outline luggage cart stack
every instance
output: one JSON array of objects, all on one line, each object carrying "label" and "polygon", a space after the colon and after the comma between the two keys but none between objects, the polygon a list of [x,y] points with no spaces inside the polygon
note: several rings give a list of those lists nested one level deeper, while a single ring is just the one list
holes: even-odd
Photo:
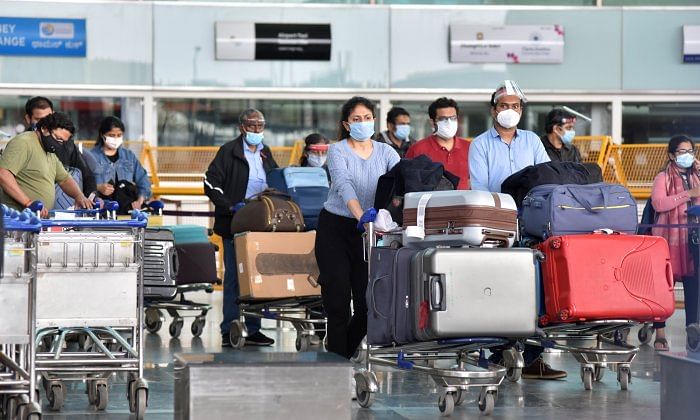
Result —
[{"label": "luggage cart stack", "polygon": [[[108,403],[109,378],[119,372],[127,375],[127,395],[130,411],[143,419],[148,399],[148,385],[143,376],[143,241],[147,218],[143,213],[133,211],[130,220],[114,220],[116,203],[106,203],[107,211],[90,210],[56,214],[56,218],[42,221],[43,229],[38,235],[37,266],[36,370],[40,375],[51,410],[61,410],[66,393],[64,381],[81,381],[85,383],[89,402],[98,410],[104,410]],[[66,214],[72,215],[69,219],[63,220]],[[107,220],[100,219],[106,214]]]},{"label": "luggage cart stack", "polygon": [[5,419],[41,419],[41,409],[36,391],[36,380],[34,360],[35,313],[36,247],[36,236],[41,227],[39,219],[28,213],[20,213],[2,205],[4,251],[2,271],[0,273],[0,404],[0,411]]},{"label": "luggage cart stack", "polygon": [[[479,389],[477,404],[480,411],[485,415],[490,415],[494,409],[498,394],[498,389],[504,378],[514,375],[512,370],[523,367],[522,354],[512,345],[512,341],[506,337],[479,337],[450,338],[387,346],[363,345],[365,367],[355,372],[356,393],[359,404],[363,407],[370,407],[380,387],[374,366],[385,366],[410,372],[426,374],[432,378],[439,390],[438,408],[443,416],[451,415],[455,407],[461,405],[466,399],[468,391],[473,388]],[[371,270],[372,253],[377,243],[378,234],[374,231],[374,224],[369,222],[365,240],[366,258]],[[504,352],[504,359],[509,362],[509,368],[491,363],[485,356],[485,350],[493,347],[508,347]],[[451,367],[436,367],[436,361],[449,360],[454,362]],[[395,239],[395,235],[388,235],[390,243]]]}]

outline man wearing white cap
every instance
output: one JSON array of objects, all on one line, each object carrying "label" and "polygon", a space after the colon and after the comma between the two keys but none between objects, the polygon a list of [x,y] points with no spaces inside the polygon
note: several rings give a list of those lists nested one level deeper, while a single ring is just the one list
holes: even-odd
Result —
[{"label": "man wearing white cap", "polygon": [[527,100],[525,96],[515,81],[507,80],[492,94],[491,103],[491,114],[494,120],[494,126],[474,139],[471,144],[469,155],[469,167],[472,189],[496,192],[501,192],[501,183],[510,175],[528,166],[550,161],[545,149],[538,135],[530,131],[517,129],[522,113],[524,104]]},{"label": "man wearing white cap", "polygon": [[[470,147],[469,158],[469,166],[472,189],[500,192],[502,182],[510,175],[528,166],[551,161],[539,137],[531,131],[517,129],[526,99],[516,82],[507,79],[493,94],[491,100],[491,114],[495,121],[494,126],[474,139]],[[525,366],[522,371],[522,377],[528,379],[559,379],[567,376],[566,372],[553,369],[542,359],[543,348],[526,344],[523,354]],[[502,351],[494,349],[490,360],[495,363],[502,363]]]}]

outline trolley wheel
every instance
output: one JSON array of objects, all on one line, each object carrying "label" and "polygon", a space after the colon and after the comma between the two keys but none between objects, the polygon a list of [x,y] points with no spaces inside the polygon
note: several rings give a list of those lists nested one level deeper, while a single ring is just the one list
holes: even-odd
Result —
[{"label": "trolley wheel", "polygon": [[158,309],[154,308],[146,308],[145,315],[144,319],[146,330],[150,333],[156,334],[161,329],[163,322],[163,316],[162,312]]},{"label": "trolley wheel", "polygon": [[305,352],[309,350],[309,348],[311,345],[311,337],[306,335],[302,336],[297,336],[295,342],[295,346],[297,351],[301,352]]},{"label": "trolley wheel", "polygon": [[479,396],[478,405],[479,410],[486,416],[490,415],[493,411],[495,406],[495,401],[496,397],[494,391],[485,391],[487,392],[482,391]]},{"label": "trolley wheel", "polygon": [[511,368],[507,368],[506,375],[506,377],[509,381],[514,382],[518,382],[520,379],[522,375],[522,368],[509,367]]},{"label": "trolley wheel", "polygon": [[592,390],[593,386],[593,380],[594,374],[593,370],[592,370],[588,368],[582,368],[581,374],[584,387],[585,390]]},{"label": "trolley wheel", "polygon": [[455,394],[455,406],[459,406],[463,404],[466,399],[467,395],[467,391],[460,389],[458,389]]},{"label": "trolley wheel", "polygon": [[442,417],[446,417],[450,416],[453,412],[455,407],[455,399],[453,393],[447,393],[447,394],[439,396],[438,403],[438,407]]},{"label": "trolley wheel", "polygon": [[328,337],[326,334],[323,339],[323,346],[325,351],[328,351]]},{"label": "trolley wheel", "polygon": [[231,322],[229,337],[231,345],[234,349],[242,349],[245,344],[245,338],[244,334],[245,328],[243,324],[238,320],[235,320]]},{"label": "trolley wheel", "polygon": [[87,381],[86,384],[86,393],[88,397],[89,404],[92,405],[96,405],[96,395],[94,381]]},{"label": "trolley wheel", "polygon": [[623,367],[621,366],[618,370],[618,380],[621,390],[625,391],[628,390],[629,384],[631,380],[631,372],[629,368],[630,367]]},{"label": "trolley wheel", "polygon": [[203,334],[204,328],[206,324],[206,318],[200,317],[196,317],[192,323],[191,326],[191,330],[193,337],[199,337]]},{"label": "trolley wheel", "polygon": [[605,373],[605,368],[601,366],[595,366],[594,369],[594,380],[597,382],[601,381],[604,377]]},{"label": "trolley wheel", "polygon": [[358,403],[361,407],[366,408],[371,407],[374,401],[374,395],[366,386],[361,380],[356,383],[355,391]]},{"label": "trolley wheel", "polygon": [[94,395],[94,403],[96,410],[100,411],[104,411],[108,405],[109,395],[107,384],[103,382],[98,382],[95,384]]},{"label": "trolley wheel", "polygon": [[142,419],[144,418],[147,405],[148,393],[146,388],[137,388],[134,396],[134,400],[135,414],[137,419]]},{"label": "trolley wheel", "polygon": [[178,338],[180,335],[184,324],[184,320],[181,318],[174,318],[172,322],[170,323],[169,328],[169,333],[172,338]]},{"label": "trolley wheel", "polygon": [[64,391],[63,387],[61,383],[52,383],[49,390],[47,395],[51,411],[59,411],[63,407],[64,401]]}]

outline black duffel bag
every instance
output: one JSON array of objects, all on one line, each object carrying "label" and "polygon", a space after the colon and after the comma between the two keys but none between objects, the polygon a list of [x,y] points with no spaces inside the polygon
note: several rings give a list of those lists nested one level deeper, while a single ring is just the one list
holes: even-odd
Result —
[{"label": "black duffel bag", "polygon": [[501,186],[501,192],[510,195],[515,199],[516,205],[520,208],[525,197],[530,190],[536,186],[548,184],[571,184],[584,185],[603,182],[601,169],[597,164],[591,163],[559,162],[546,162],[535,165],[529,166],[513,174],[504,180]]}]

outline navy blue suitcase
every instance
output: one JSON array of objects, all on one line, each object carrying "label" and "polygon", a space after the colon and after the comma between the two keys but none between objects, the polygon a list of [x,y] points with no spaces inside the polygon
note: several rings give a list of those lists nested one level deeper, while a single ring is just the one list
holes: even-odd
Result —
[{"label": "navy blue suitcase", "polygon": [[292,199],[301,209],[307,231],[315,230],[318,222],[318,216],[328,196],[329,186],[328,178],[325,169],[314,167],[286,167],[272,170],[267,176],[267,182],[270,187],[288,194]]},{"label": "navy blue suitcase", "polygon": [[368,284],[366,297],[368,309],[367,332],[367,340],[370,345],[380,345],[403,344],[411,343],[416,341],[410,290],[411,278],[411,260],[421,250],[404,247],[399,249],[380,247],[372,248],[370,267],[370,280]]}]

